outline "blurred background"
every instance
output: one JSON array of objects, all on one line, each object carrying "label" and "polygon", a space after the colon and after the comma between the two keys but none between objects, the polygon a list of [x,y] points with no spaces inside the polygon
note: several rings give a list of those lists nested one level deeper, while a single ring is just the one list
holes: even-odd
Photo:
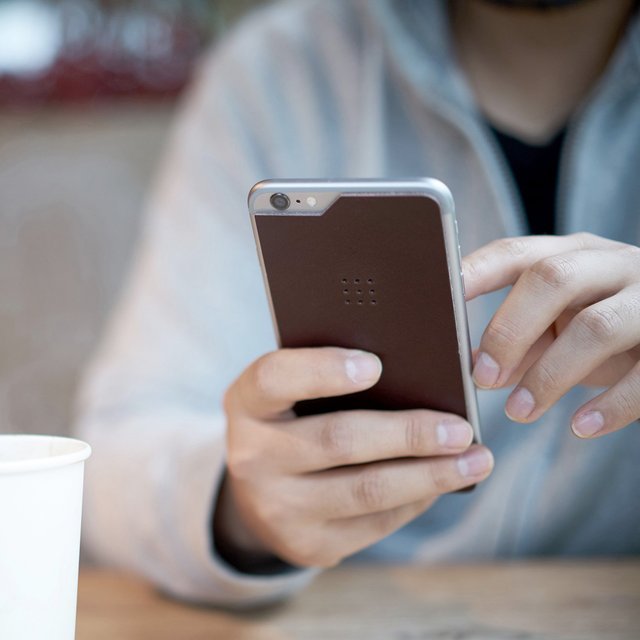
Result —
[{"label": "blurred background", "polygon": [[105,320],[128,269],[149,184],[154,173],[177,102],[202,52],[260,0],[0,0],[0,432],[68,433],[72,421],[75,386],[83,366],[96,345]]}]

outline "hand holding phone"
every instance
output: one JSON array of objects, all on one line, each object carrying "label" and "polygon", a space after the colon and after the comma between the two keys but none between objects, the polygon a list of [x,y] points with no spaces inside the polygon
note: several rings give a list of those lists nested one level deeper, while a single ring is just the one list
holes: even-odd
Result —
[{"label": "hand holding phone", "polygon": [[439,495],[472,486],[487,477],[494,463],[490,451],[472,441],[479,441],[477,405],[470,373],[471,360],[452,200],[445,186],[434,180],[406,181],[266,181],[252,188],[249,203],[280,350],[266,355],[250,365],[228,390],[224,400],[228,424],[228,470],[216,512],[216,535],[242,551],[277,556],[295,565],[327,567],[384,537],[429,508]]},{"label": "hand holding phone", "polygon": [[328,567],[387,536],[429,508],[438,496],[478,483],[490,474],[493,464],[491,453],[481,445],[471,445],[474,431],[468,422],[453,414],[422,409],[388,411],[360,409],[297,417],[292,408],[299,402],[316,398],[335,398],[369,389],[379,381],[382,370],[378,357],[365,352],[332,347],[283,349],[264,355],[248,367],[228,389],[224,403],[227,420],[227,474],[218,503],[214,535],[242,553],[272,555],[299,567]]}]

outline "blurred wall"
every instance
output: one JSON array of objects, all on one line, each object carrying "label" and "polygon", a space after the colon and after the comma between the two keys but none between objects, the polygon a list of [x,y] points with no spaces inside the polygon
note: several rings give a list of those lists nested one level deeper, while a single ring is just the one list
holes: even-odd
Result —
[{"label": "blurred wall", "polygon": [[[67,433],[71,427],[75,387],[83,366],[95,347],[110,308],[126,274],[135,245],[144,200],[167,134],[175,108],[174,101],[144,102],[121,100],[117,102],[78,106],[42,105],[19,111],[0,108],[0,432]],[[251,2],[221,2],[226,17],[234,16]]]}]

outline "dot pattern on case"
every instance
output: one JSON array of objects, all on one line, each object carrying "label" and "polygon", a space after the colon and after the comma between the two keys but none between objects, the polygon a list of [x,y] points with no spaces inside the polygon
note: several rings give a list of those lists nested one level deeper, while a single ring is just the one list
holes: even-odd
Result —
[{"label": "dot pattern on case", "polygon": [[366,304],[373,306],[378,305],[375,286],[375,279],[370,276],[366,278],[356,277],[351,278],[341,277],[340,284],[345,305],[354,305],[363,306]]}]

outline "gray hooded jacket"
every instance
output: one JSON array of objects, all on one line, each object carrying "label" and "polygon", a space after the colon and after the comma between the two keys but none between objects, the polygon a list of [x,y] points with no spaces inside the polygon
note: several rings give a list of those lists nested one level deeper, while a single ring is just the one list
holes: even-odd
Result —
[{"label": "gray hooded jacket", "polygon": [[[224,418],[220,401],[227,386],[254,358],[276,347],[246,209],[247,189],[265,177],[321,177],[434,176],[449,184],[456,201],[463,255],[499,237],[526,234],[525,217],[505,161],[478,113],[451,51],[445,3],[414,0],[306,0],[275,5],[250,17],[208,57],[182,110],[150,206],[141,246],[133,273],[82,389],[78,433],[92,444],[95,455],[87,469],[85,543],[97,559],[139,571],[178,596],[225,605],[245,605],[280,597],[297,589],[314,575],[308,571],[270,577],[245,576],[235,571],[212,553],[210,515],[224,464]],[[636,425],[594,441],[581,441],[569,432],[569,415],[596,391],[576,387],[533,426],[512,424],[502,412],[507,391],[480,392],[483,437],[497,459],[494,474],[471,494],[444,496],[422,516],[355,558],[369,561],[432,562],[547,555],[614,555],[640,552],[640,432]],[[640,23],[636,16],[601,80],[571,120],[561,165],[558,208],[558,234],[585,231],[640,245]],[[504,293],[495,293],[468,304],[474,346]]]}]

